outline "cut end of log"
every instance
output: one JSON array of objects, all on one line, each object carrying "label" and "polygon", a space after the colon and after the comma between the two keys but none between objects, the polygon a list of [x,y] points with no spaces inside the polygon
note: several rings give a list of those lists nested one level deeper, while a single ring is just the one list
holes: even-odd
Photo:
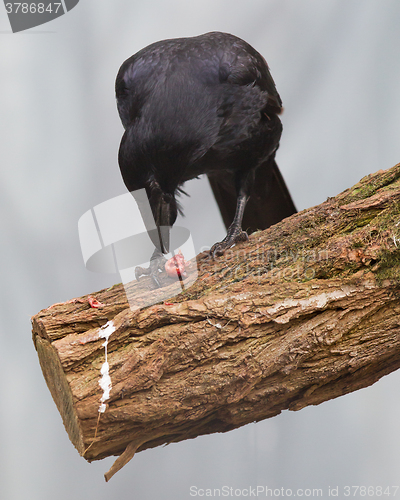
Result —
[{"label": "cut end of log", "polygon": [[64,426],[68,434],[71,441],[82,456],[85,449],[81,427],[74,404],[73,395],[58,355],[57,352],[49,341],[37,336],[35,343],[42,372],[53,399],[58,409],[63,421]]}]

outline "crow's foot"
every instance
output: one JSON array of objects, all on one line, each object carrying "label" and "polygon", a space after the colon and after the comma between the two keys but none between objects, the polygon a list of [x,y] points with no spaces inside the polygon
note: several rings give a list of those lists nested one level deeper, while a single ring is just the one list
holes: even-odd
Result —
[{"label": "crow's foot", "polygon": [[150,276],[155,289],[156,288],[160,288],[161,284],[159,278],[160,272],[165,271],[165,265],[166,261],[165,257],[161,254],[153,257],[150,262],[150,266],[148,268],[136,267],[135,270],[135,276],[137,281],[139,281],[141,276]]},{"label": "crow's foot", "polygon": [[248,234],[239,227],[233,231],[229,231],[226,237],[220,242],[214,244],[210,250],[210,255],[214,260],[217,256],[221,256],[225,251],[236,243],[243,242],[248,240]]}]

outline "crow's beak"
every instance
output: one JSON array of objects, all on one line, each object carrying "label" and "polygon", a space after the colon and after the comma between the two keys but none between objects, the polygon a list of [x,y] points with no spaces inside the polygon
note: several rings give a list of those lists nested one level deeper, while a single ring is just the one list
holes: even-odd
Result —
[{"label": "crow's beak", "polygon": [[152,185],[146,186],[146,190],[138,190],[132,193],[136,200],[148,234],[155,247],[163,254],[169,253],[170,241],[170,230],[176,219],[177,211],[176,203],[174,195],[163,192],[157,182]]},{"label": "crow's beak", "polygon": [[170,202],[166,201],[162,196],[158,208],[158,217],[156,217],[156,223],[158,234],[159,245],[156,245],[164,255],[165,254],[169,253],[170,239]]},{"label": "crow's beak", "polygon": [[156,226],[156,231],[150,231],[150,237],[153,243],[159,251],[164,254],[169,253],[171,221],[171,203],[173,198],[171,195],[165,194],[159,191],[154,193],[150,201]]}]

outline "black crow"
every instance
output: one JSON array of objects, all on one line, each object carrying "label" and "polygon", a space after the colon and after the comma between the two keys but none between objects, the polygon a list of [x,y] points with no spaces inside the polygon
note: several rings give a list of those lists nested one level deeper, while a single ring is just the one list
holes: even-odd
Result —
[{"label": "black crow", "polygon": [[[207,174],[227,230],[227,236],[211,248],[210,254],[214,258],[236,243],[248,239],[247,233],[268,227],[297,211],[275,161],[275,157],[282,131],[279,115],[282,110],[282,103],[265,60],[254,48],[239,38],[228,33],[212,32],[195,37],[164,40],[145,47],[123,63],[116,78],[116,95],[119,114],[125,130],[119,150],[119,163],[123,179],[129,191],[145,188],[157,228],[171,228],[175,222],[179,208],[176,197],[185,181]],[[157,233],[160,238],[148,272],[157,286],[162,253],[168,253],[168,234]]]}]

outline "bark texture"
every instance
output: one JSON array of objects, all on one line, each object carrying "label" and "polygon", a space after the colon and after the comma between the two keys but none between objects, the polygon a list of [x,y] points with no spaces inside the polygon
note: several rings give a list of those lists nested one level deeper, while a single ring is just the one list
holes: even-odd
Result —
[{"label": "bark texture", "polygon": [[[390,169],[367,176],[353,187],[317,206],[300,212],[265,231],[254,233],[246,243],[237,246],[213,262],[203,253],[198,256],[198,278],[190,288],[170,300],[145,308],[140,307],[151,292],[147,277],[130,285],[130,290],[140,297],[135,308],[130,308],[122,284],[92,295],[101,303],[99,308],[91,308],[88,296],[52,306],[32,318],[34,342],[45,378],[71,440],[81,455],[90,461],[113,455],[121,455],[106,475],[107,480],[138,451],[215,432],[223,432],[279,414],[283,409],[298,410],[308,405],[315,405],[369,385],[400,367],[400,164]],[[100,371],[105,359],[104,339],[99,338],[106,324],[115,328],[109,339],[107,355],[112,386],[105,413],[98,412],[102,390],[99,385]]]}]

